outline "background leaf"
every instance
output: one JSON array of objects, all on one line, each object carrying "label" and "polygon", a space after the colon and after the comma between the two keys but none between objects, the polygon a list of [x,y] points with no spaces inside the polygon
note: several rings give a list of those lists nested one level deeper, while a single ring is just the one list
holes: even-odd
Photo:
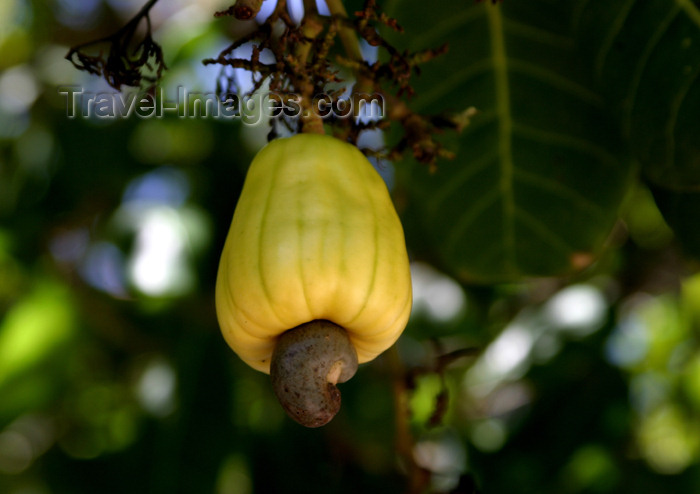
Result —
[{"label": "background leaf", "polygon": [[700,250],[697,229],[700,218],[697,196],[700,188],[700,52],[700,10],[697,2],[686,0],[625,1],[612,3],[600,0],[581,2],[576,22],[577,35],[593,62],[592,67],[598,84],[617,114],[632,155],[640,162],[643,175],[650,184],[659,208],[687,254],[698,257]]},{"label": "background leaf", "polygon": [[608,235],[630,177],[631,165],[624,152],[615,122],[609,116],[602,95],[592,90],[593,80],[581,60],[572,31],[576,3],[543,1],[526,2],[482,3],[442,2],[439,9],[424,9],[420,2],[402,3],[392,11],[410,34],[409,50],[422,49],[449,42],[450,52],[427,64],[416,84],[417,97],[412,103],[417,111],[457,111],[473,106],[479,111],[465,131],[450,143],[457,152],[456,160],[440,163],[435,173],[413,166],[410,176],[404,177],[414,202],[407,215],[416,219],[414,236],[427,238],[426,251],[437,254],[440,264],[464,281],[514,280],[529,275],[556,275],[570,272],[591,263]]},{"label": "background leaf", "polygon": [[685,191],[677,192],[661,187],[653,187],[652,191],[655,200],[666,221],[674,232],[678,240],[682,245],[686,254],[700,259],[700,223],[700,191]]},{"label": "background leaf", "polygon": [[632,154],[640,162],[646,178],[657,185],[678,189],[700,184],[700,80],[700,9],[697,3],[690,0],[655,0],[645,1],[629,0],[612,3],[604,0],[582,2],[576,17],[577,37],[593,62],[592,69],[598,84],[619,117]]}]

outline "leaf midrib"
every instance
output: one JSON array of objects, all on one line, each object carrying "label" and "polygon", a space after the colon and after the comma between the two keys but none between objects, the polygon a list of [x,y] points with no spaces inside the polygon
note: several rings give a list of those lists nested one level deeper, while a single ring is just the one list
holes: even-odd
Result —
[{"label": "leaf midrib", "polygon": [[514,166],[512,152],[512,127],[510,94],[508,72],[508,63],[503,25],[503,20],[500,7],[486,4],[490,41],[495,83],[495,106],[499,121],[498,125],[499,159],[500,174],[499,189],[501,194],[503,213],[502,221],[503,229],[503,242],[505,253],[506,271],[514,270],[516,266],[515,257],[514,221],[515,209],[513,190],[513,170]]}]

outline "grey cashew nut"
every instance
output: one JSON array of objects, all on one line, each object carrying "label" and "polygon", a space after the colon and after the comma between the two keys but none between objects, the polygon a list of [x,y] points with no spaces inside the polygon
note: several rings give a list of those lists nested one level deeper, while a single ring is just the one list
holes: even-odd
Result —
[{"label": "grey cashew nut", "polygon": [[273,388],[282,406],[290,417],[305,427],[319,427],[329,422],[340,409],[341,397],[336,384],[349,380],[356,372],[358,365],[357,354],[344,329],[330,321],[322,320],[314,320],[283,333],[279,338],[272,356],[270,372]]}]

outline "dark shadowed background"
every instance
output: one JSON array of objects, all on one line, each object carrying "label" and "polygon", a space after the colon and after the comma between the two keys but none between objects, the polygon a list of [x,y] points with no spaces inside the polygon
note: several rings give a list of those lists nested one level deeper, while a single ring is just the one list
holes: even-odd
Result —
[{"label": "dark shadowed background", "polygon": [[[10,494],[249,493],[404,493],[565,494],[584,493],[647,494],[700,492],[700,276],[695,258],[700,252],[700,123],[700,9],[697,1],[507,0],[495,6],[470,0],[378,2],[407,32],[389,35],[397,47],[415,50],[450,42],[449,54],[424,65],[411,106],[425,112],[479,110],[463,134],[443,136],[458,158],[439,162],[435,173],[410,159],[379,163],[404,223],[414,279],[414,313],[398,345],[342,385],[343,410],[326,428],[308,430],[289,420],[275,400],[268,377],[245,366],[226,345],[217,328],[213,292],[218,259],[249,162],[266,140],[268,124],[248,125],[236,119],[206,117],[100,118],[92,108],[70,118],[66,87],[116,100],[104,79],[76,70],[64,57],[71,46],[113,33],[141,7],[141,0],[1,0],[0,5],[0,492]],[[154,39],[162,46],[168,68],[158,86],[174,101],[179,88],[213,94],[220,68],[201,65],[247,28],[240,21],[212,17],[230,4],[219,0],[160,0],[151,13]],[[458,356],[469,347],[479,349],[475,356]]]}]

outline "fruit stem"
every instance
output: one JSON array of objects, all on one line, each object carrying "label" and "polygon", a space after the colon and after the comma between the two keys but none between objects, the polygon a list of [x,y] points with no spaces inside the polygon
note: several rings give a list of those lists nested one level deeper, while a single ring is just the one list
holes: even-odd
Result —
[{"label": "fruit stem", "polygon": [[308,77],[306,68],[307,64],[307,60],[314,40],[323,32],[324,24],[319,17],[316,6],[315,0],[303,0],[305,14],[301,26],[301,33],[305,39],[297,44],[295,51],[295,56],[300,67],[304,68],[303,73],[306,75],[301,77],[296,81],[295,86],[301,89],[301,104],[303,111],[301,118],[303,133],[311,133],[324,134],[325,132],[322,119],[312,110],[313,87],[313,83]]},{"label": "fruit stem", "polygon": [[[341,26],[338,32],[343,47],[349,59],[360,64],[364,63],[359,40],[357,34],[353,28],[346,26]],[[358,68],[354,70],[356,81],[353,87],[353,95],[372,94],[376,91],[376,86],[375,82]],[[331,14],[342,19],[347,19],[348,16],[342,0],[326,0],[327,5]]]},{"label": "fruit stem", "polygon": [[[358,38],[353,28],[345,26],[341,26],[338,32],[339,37],[346,53],[351,60],[358,61],[362,61],[362,54]],[[331,14],[346,20],[348,16],[342,0],[326,0],[326,4]]]}]

